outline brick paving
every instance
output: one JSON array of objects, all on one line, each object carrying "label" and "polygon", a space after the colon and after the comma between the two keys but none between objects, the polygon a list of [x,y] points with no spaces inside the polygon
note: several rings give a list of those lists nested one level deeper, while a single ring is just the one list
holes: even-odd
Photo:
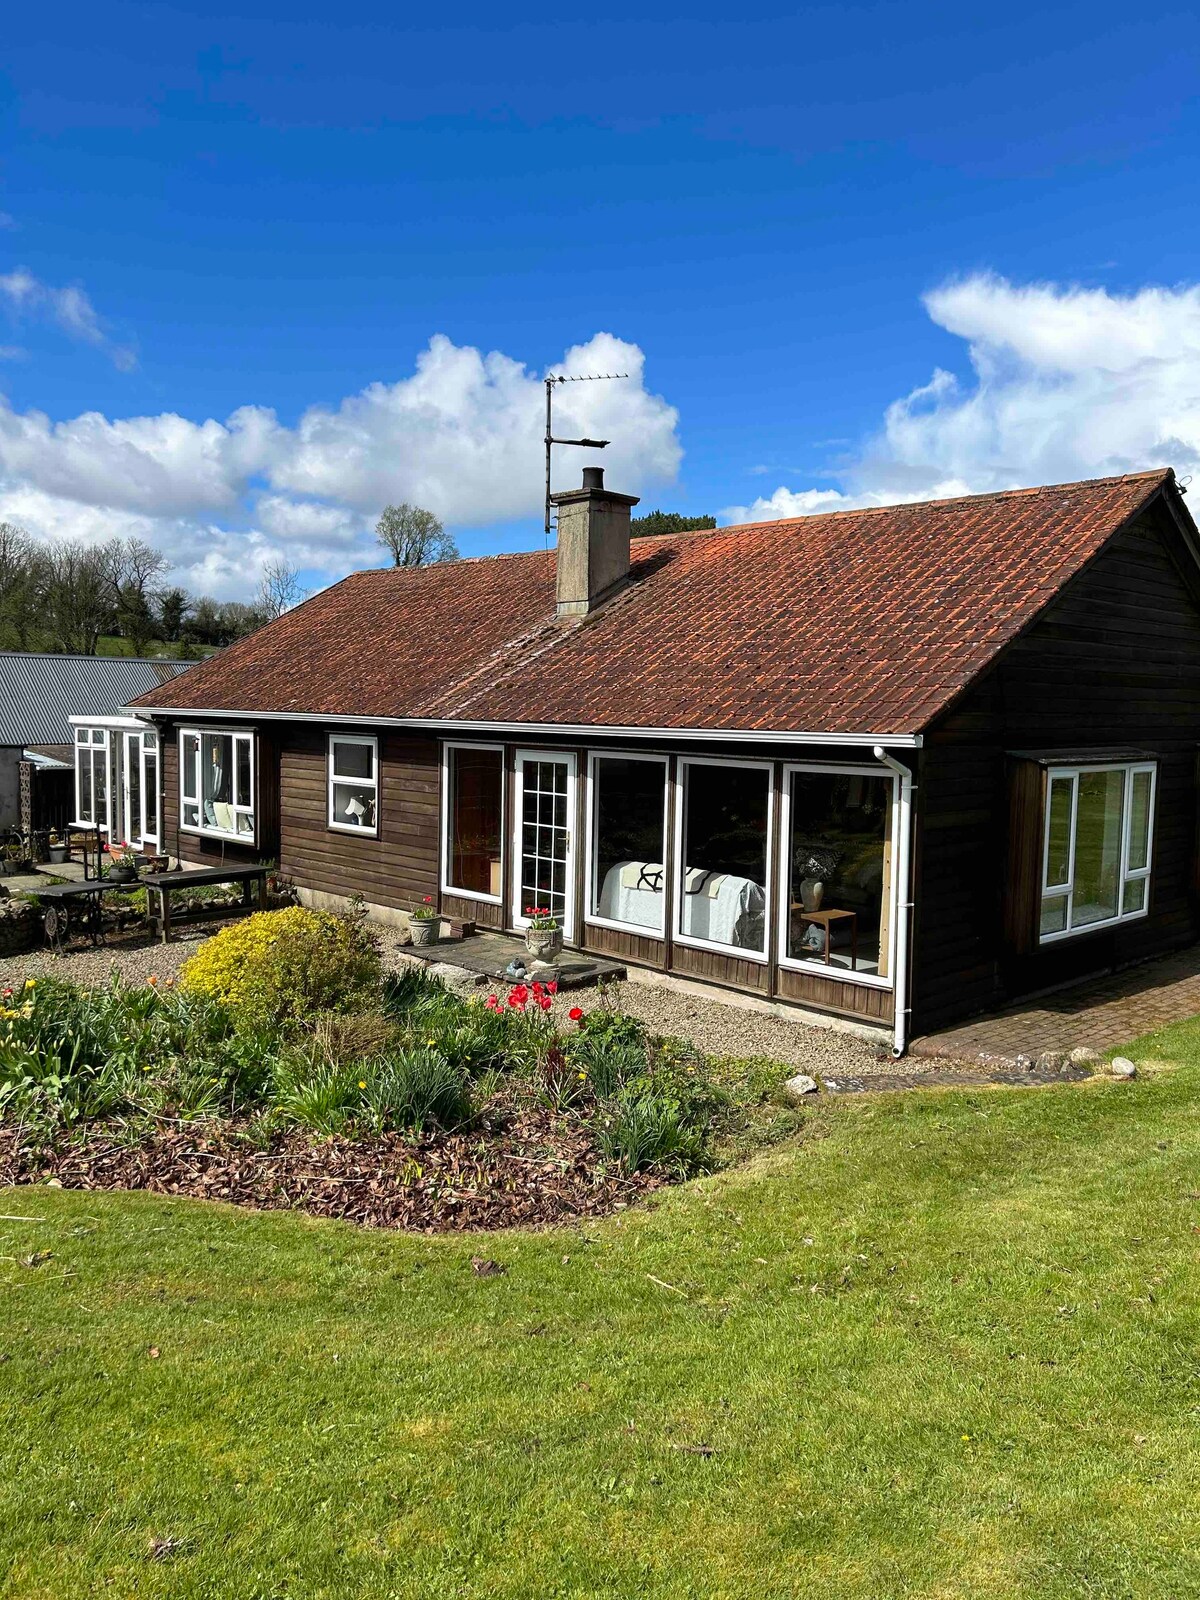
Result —
[{"label": "brick paving", "polygon": [[1055,992],[959,1026],[914,1040],[910,1047],[913,1054],[975,1063],[981,1056],[1011,1060],[1019,1054],[1035,1057],[1043,1052],[1089,1047],[1104,1053],[1162,1027],[1200,1013],[1200,944],[1174,954]]}]

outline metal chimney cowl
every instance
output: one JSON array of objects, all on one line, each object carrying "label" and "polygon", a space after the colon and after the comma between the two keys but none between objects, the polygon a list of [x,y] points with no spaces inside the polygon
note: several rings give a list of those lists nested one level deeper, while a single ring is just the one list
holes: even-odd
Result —
[{"label": "metal chimney cowl", "polygon": [[558,512],[556,573],[558,618],[586,615],[613,596],[628,580],[630,561],[630,535],[631,507],[639,503],[639,498],[604,489],[602,466],[584,466],[582,488],[553,494],[550,499]]}]

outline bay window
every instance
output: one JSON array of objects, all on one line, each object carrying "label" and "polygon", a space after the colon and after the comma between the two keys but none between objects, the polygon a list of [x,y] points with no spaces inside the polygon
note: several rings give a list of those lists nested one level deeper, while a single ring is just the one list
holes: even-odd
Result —
[{"label": "bay window", "polygon": [[447,743],[443,755],[443,889],[451,893],[497,904],[502,901],[502,860],[504,761],[502,746]]},{"label": "bay window", "polygon": [[1148,914],[1156,772],[1153,762],[1052,768],[1047,771],[1040,916],[1040,942],[1045,943]]},{"label": "bay window", "polygon": [[663,937],[665,930],[666,757],[594,753],[590,758],[589,811],[589,922]]},{"label": "bay window", "polygon": [[255,783],[255,736],[248,732],[220,732],[199,728],[180,729],[179,742],[180,825],[186,831],[253,844],[255,837],[254,787]]},{"label": "bay window", "polygon": [[781,831],[785,898],[780,907],[780,962],[786,966],[813,966],[826,976],[852,978],[868,984],[890,984],[897,789],[896,779],[872,769],[788,766],[784,774],[784,808]]},{"label": "bay window", "polygon": [[680,762],[677,835],[678,849],[676,935],[681,943],[713,948],[760,962],[766,960],[766,932],[769,896],[769,841],[771,814],[771,768],[767,763],[741,763],[684,758]]},{"label": "bay window", "polygon": [[374,737],[330,734],[328,743],[328,826],[335,830],[378,835],[378,743]]}]

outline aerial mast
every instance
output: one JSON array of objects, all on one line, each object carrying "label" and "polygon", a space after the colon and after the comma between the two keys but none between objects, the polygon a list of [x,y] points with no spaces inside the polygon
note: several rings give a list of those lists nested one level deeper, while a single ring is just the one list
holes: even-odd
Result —
[{"label": "aerial mast", "polygon": [[545,445],[545,509],[544,534],[548,545],[551,529],[551,468],[552,448],[554,444],[596,448],[606,448],[610,441],[585,438],[575,439],[561,439],[553,436],[552,411],[553,397],[555,385],[572,382],[608,381],[630,376],[626,374],[552,375],[545,379],[546,395]]}]

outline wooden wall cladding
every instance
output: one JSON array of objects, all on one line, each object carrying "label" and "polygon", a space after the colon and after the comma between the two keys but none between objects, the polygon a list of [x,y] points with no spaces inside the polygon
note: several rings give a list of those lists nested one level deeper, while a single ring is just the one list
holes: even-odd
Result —
[{"label": "wooden wall cladding", "polygon": [[584,948],[590,952],[619,960],[626,960],[645,967],[663,968],[665,947],[663,939],[584,923],[582,931]]},{"label": "wooden wall cladding", "polygon": [[807,1006],[840,1016],[871,1023],[890,1024],[894,1018],[894,999],[891,990],[823,977],[818,973],[802,972],[780,967],[777,981],[777,997],[790,1003]]},{"label": "wooden wall cladding", "polygon": [[427,895],[438,897],[439,809],[439,748],[435,740],[383,728],[379,733],[379,793],[377,837],[363,836],[329,828],[327,813],[327,729],[288,726],[282,735],[280,746],[280,866],[283,874],[302,887],[338,896],[360,895],[368,902],[406,911]]}]

